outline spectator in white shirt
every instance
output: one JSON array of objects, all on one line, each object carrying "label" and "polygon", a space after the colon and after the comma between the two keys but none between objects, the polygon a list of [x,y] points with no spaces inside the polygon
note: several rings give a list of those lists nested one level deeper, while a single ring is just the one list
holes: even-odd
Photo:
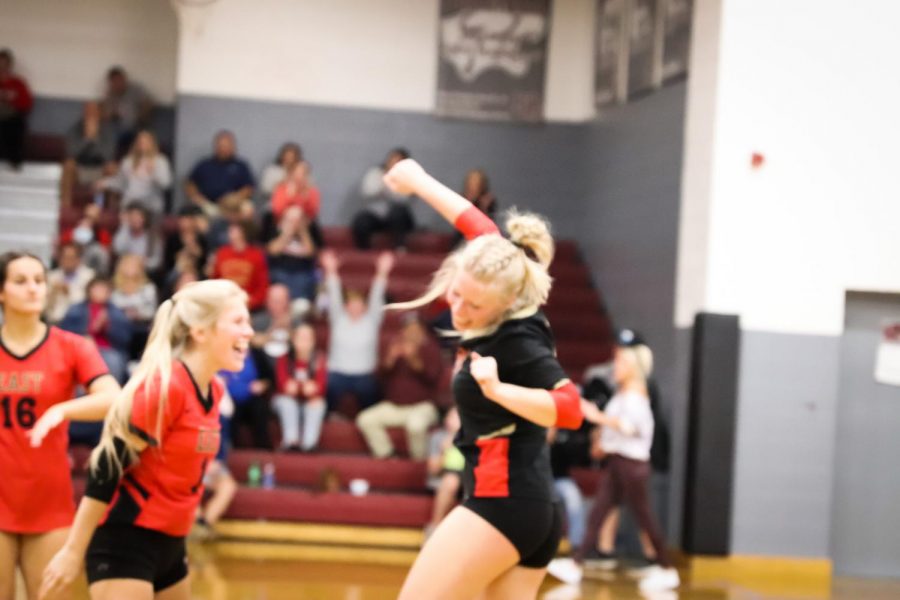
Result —
[{"label": "spectator in white shirt", "polygon": [[568,583],[574,583],[581,580],[581,565],[589,552],[597,545],[599,531],[609,513],[620,500],[628,506],[641,528],[651,538],[659,567],[648,570],[640,585],[641,591],[672,590],[680,585],[679,576],[671,561],[662,532],[652,513],[648,493],[648,486],[651,469],[649,462],[654,426],[647,385],[653,366],[652,352],[646,345],[618,346],[615,353],[614,372],[616,392],[602,413],[595,408],[584,415],[604,427],[598,441],[608,464],[599,483],[584,539],[573,559],[555,559],[548,567],[549,573]]},{"label": "spectator in white shirt", "polygon": [[59,267],[50,271],[47,277],[48,298],[47,307],[47,317],[49,322],[54,323],[61,321],[70,307],[85,300],[87,285],[95,276],[94,270],[82,264],[82,249],[77,243],[71,242],[60,247],[59,254]]},{"label": "spectator in white shirt", "polygon": [[150,212],[154,221],[165,212],[165,194],[172,184],[172,176],[170,164],[166,156],[160,152],[156,139],[150,131],[141,131],[137,135],[128,155],[122,160],[120,168],[116,175],[100,181],[100,188],[113,190],[122,194],[122,203],[126,206],[137,200]]}]

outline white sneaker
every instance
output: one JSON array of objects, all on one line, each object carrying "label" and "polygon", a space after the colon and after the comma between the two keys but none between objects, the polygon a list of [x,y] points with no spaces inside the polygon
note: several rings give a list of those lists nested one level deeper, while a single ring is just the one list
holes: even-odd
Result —
[{"label": "white sneaker", "polygon": [[562,558],[558,559],[553,559],[548,566],[548,574],[563,582],[571,585],[575,585],[581,582],[583,572],[582,567],[571,558]]},{"label": "white sneaker", "polygon": [[648,574],[639,582],[639,589],[644,592],[670,590],[678,588],[680,584],[680,578],[678,572],[675,568],[667,568],[657,567],[648,571]]},{"label": "white sneaker", "polygon": [[633,567],[626,569],[625,572],[626,577],[632,580],[641,580],[653,573],[653,572],[660,567],[656,564],[645,564],[647,565]]},{"label": "white sneaker", "polygon": [[564,583],[560,583],[555,587],[549,590],[542,596],[542,600],[579,600],[582,598],[580,586],[572,585]]}]

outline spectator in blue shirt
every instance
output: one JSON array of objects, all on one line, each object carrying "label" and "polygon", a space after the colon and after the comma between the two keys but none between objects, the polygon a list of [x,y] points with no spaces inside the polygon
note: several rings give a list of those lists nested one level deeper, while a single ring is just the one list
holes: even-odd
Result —
[{"label": "spectator in blue shirt", "polygon": [[273,386],[274,374],[272,366],[267,356],[257,349],[252,349],[244,364],[243,370],[239,372],[220,372],[219,376],[223,379],[234,404],[234,411],[231,427],[233,439],[237,441],[239,425],[246,424],[251,430],[254,448],[272,449],[268,428],[270,414],[268,396]]},{"label": "spectator in blue shirt", "polygon": [[126,314],[111,302],[112,284],[107,278],[96,277],[89,282],[86,291],[86,300],[70,307],[59,325],[64,330],[91,338],[96,344],[111,374],[122,384],[126,382],[128,353],[132,335],[132,326]]},{"label": "spectator in blue shirt", "polygon": [[202,160],[196,164],[187,181],[185,190],[189,201],[201,207],[205,213],[212,217],[218,214],[219,204],[227,198],[235,198],[242,203],[250,203],[255,183],[252,173],[246,161],[236,156],[236,141],[232,132],[223,130],[216,134],[214,141],[214,152],[212,156]]}]

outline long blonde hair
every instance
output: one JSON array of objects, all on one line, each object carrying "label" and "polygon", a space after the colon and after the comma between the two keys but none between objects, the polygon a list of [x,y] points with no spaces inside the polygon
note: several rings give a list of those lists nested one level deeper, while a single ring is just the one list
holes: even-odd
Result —
[{"label": "long blonde hair", "polygon": [[129,427],[135,394],[142,385],[146,394],[154,393],[159,395],[158,406],[156,413],[155,439],[162,443],[162,426],[166,409],[173,361],[181,356],[190,344],[190,328],[195,327],[209,327],[214,325],[228,302],[236,299],[246,303],[248,295],[232,281],[218,279],[191,283],[186,285],[170,299],[162,303],[156,312],[149,338],[139,364],[132,376],[116,398],[105,419],[101,441],[91,454],[91,468],[96,470],[103,455],[107,456],[116,469],[121,469],[122,465],[115,451],[114,440],[119,437],[124,442],[132,463],[137,457],[136,440]]},{"label": "long blonde hair", "polygon": [[130,149],[129,154],[132,160],[132,168],[136,168],[142,155],[138,147],[139,143],[141,139],[149,139],[151,148],[149,154],[147,155],[155,158],[159,153],[159,147],[155,135],[150,131],[145,129],[138,132],[134,140]]},{"label": "long blonde hair", "polygon": [[[144,257],[134,254],[127,254],[119,257],[112,279],[114,289],[121,292],[126,293],[123,291],[131,286],[136,286],[136,291],[138,291],[146,285],[149,281],[146,271]],[[125,272],[127,266],[134,266],[135,269],[140,271],[133,282],[126,277]]]},{"label": "long blonde hair", "polygon": [[540,306],[546,303],[553,283],[547,270],[553,258],[555,248],[548,221],[537,214],[512,210],[507,214],[505,225],[509,238],[498,235],[483,235],[469,242],[448,256],[434,275],[425,294],[409,302],[391,304],[387,308],[399,310],[417,308],[428,304],[446,293],[455,274],[462,269],[478,281],[494,286],[502,296],[511,299],[511,305],[501,318],[501,322],[513,314],[527,308]]}]

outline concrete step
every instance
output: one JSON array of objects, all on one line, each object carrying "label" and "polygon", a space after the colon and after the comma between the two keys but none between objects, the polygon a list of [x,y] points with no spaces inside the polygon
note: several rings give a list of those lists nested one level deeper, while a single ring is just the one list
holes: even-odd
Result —
[{"label": "concrete step", "polygon": [[52,210],[48,210],[42,207],[34,209],[12,208],[6,206],[0,201],[0,233],[4,232],[18,234],[48,236],[52,237],[57,234],[58,226],[58,213]]},{"label": "concrete step", "polygon": [[0,207],[30,209],[44,209],[58,214],[60,204],[58,187],[39,187],[5,184],[0,186]]},{"label": "concrete step", "polygon": [[61,165],[54,163],[47,163],[27,162],[22,165],[21,169],[14,171],[8,163],[0,161],[0,181],[5,177],[17,177],[41,179],[52,181],[59,181],[62,174],[62,169]]},{"label": "concrete step", "polygon": [[42,188],[50,190],[58,190],[60,177],[47,177],[39,175],[31,175],[0,170],[0,186],[4,186],[9,185],[17,187],[31,187]]},{"label": "concrete step", "polygon": [[11,251],[22,251],[31,253],[42,259],[46,265],[50,264],[55,233],[35,234],[28,234],[0,232],[0,253]]}]

